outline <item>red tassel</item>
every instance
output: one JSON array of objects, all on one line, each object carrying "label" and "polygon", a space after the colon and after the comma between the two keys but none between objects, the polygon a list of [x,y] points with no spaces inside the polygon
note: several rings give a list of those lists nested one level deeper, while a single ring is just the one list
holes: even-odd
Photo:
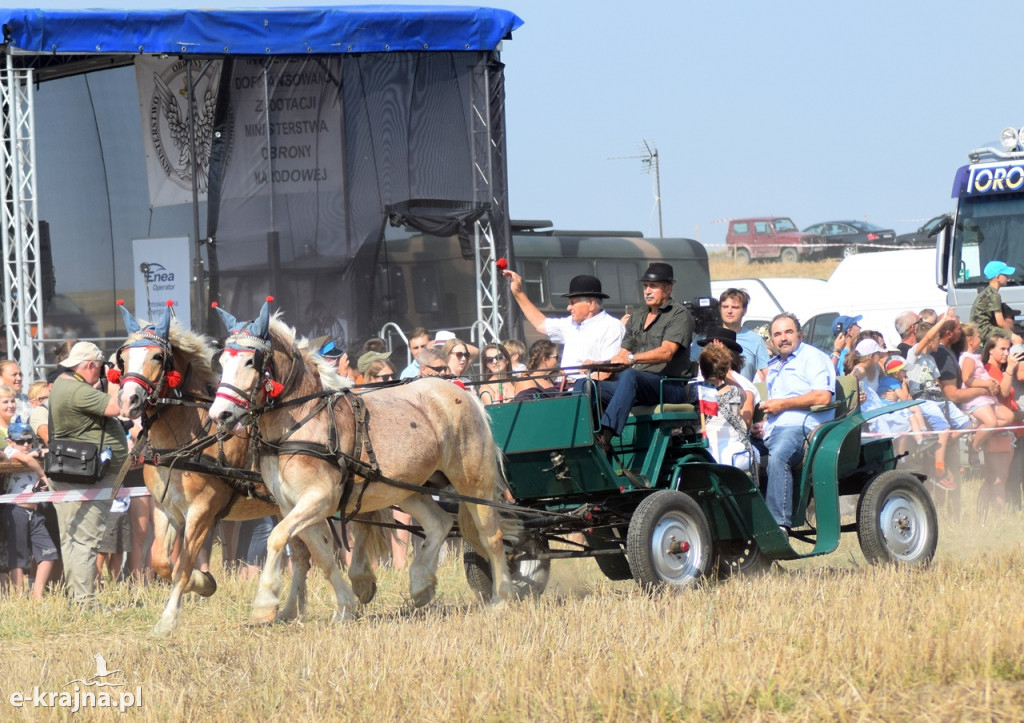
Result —
[{"label": "red tassel", "polygon": [[115,368],[109,368],[107,372],[106,376],[109,383],[116,384],[120,384],[121,380],[121,373],[119,369]]},{"label": "red tassel", "polygon": [[182,379],[181,374],[175,370],[171,370],[166,373],[165,378],[167,386],[173,389],[180,386]]},{"label": "red tassel", "polygon": [[266,383],[266,388],[268,397],[275,399],[281,395],[284,389],[283,384],[269,378]]},{"label": "red tassel", "polygon": [[497,259],[496,263],[496,267],[500,270],[505,271],[508,267],[508,263],[506,258],[502,257]]}]

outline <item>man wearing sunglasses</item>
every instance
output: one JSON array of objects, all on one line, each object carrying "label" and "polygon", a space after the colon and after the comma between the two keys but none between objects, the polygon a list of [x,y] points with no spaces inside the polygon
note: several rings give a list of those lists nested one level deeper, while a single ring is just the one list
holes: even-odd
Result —
[{"label": "man wearing sunglasses", "polygon": [[591,275],[579,275],[570,280],[569,292],[561,295],[566,299],[569,316],[554,319],[546,317],[529,299],[522,288],[522,276],[506,269],[503,274],[510,282],[510,291],[526,318],[538,332],[545,335],[552,341],[563,345],[561,365],[569,379],[578,379],[586,376],[586,371],[578,368],[585,364],[607,362],[619,351],[624,333],[623,323],[603,310],[602,301],[610,297],[603,292],[600,280]]},{"label": "man wearing sunglasses", "polygon": [[449,374],[446,357],[440,349],[432,347],[427,347],[420,352],[419,363],[419,377],[440,376],[445,376]]}]

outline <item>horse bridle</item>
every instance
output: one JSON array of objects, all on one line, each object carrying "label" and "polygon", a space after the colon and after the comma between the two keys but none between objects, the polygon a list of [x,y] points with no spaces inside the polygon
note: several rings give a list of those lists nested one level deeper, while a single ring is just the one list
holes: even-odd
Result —
[{"label": "horse bridle", "polygon": [[[226,400],[251,414],[273,405],[275,399],[291,386],[297,374],[297,364],[293,363],[286,384],[275,381],[276,373],[274,368],[272,348],[269,341],[247,332],[240,332],[230,336],[225,343],[222,353],[227,353],[234,356],[243,353],[253,353],[253,364],[256,374],[252,384],[248,390],[242,389],[221,379],[214,397]],[[255,408],[257,394],[262,390],[267,400],[264,407]],[[226,388],[230,393],[221,392]]]},{"label": "horse bridle", "polygon": [[[166,384],[167,374],[173,367],[173,357],[169,341],[150,331],[144,330],[135,334],[138,338],[127,342],[117,349],[115,359],[120,377],[119,381],[122,385],[128,381],[133,381],[141,387],[145,393],[144,401],[148,405],[153,405],[159,399]],[[137,372],[124,372],[124,366],[123,353],[126,348],[157,348],[165,355],[157,379],[152,380]]]}]

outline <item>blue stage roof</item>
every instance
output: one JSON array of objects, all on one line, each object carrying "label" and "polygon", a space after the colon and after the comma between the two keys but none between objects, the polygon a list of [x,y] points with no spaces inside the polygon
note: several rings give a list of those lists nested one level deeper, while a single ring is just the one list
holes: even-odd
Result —
[{"label": "blue stage roof", "polygon": [[469,51],[492,50],[523,23],[513,12],[483,7],[439,6],[368,5],[364,6],[247,9],[137,10],[76,10],[0,9],[5,42],[20,52],[55,54],[91,54],[150,53],[224,55],[277,55],[357,53],[407,51]]}]

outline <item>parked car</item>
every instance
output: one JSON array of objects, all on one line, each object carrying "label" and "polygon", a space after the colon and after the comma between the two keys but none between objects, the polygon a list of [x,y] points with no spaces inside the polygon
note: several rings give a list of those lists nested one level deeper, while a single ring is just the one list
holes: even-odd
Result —
[{"label": "parked car", "polygon": [[937,225],[949,214],[941,214],[929,220],[923,225],[913,232],[898,235],[895,239],[895,245],[903,247],[935,247],[935,238],[932,234]]},{"label": "parked car", "polygon": [[801,320],[805,319],[807,310],[816,306],[827,284],[824,279],[767,277],[769,278],[752,278],[717,280],[711,282],[711,294],[716,300],[727,288],[739,288],[744,290],[751,296],[743,323],[743,329],[753,329],[766,325],[778,314],[785,311],[793,313]]},{"label": "parked car", "polygon": [[823,250],[821,237],[813,234],[802,233],[789,217],[757,217],[759,218],[731,219],[726,239],[727,246],[738,263],[747,263],[753,260],[779,260],[785,263],[790,263],[822,255]]},{"label": "parked car", "polygon": [[864,251],[882,250],[879,246],[890,246],[894,245],[896,235],[894,230],[884,228],[862,221],[831,221],[815,224],[806,228],[805,233],[820,235],[831,249],[827,250],[828,255],[835,256],[848,257]]},{"label": "parked car", "polygon": [[900,342],[894,326],[895,318],[906,310],[918,311],[924,308],[945,309],[945,292],[936,286],[934,276],[934,251],[926,249],[905,249],[866,255],[857,255],[843,260],[832,274],[822,289],[814,295],[814,307],[808,310],[806,320],[802,316],[804,340],[826,352],[831,352],[835,335],[832,330],[832,324],[839,315],[861,315],[860,328],[880,331],[891,348]]}]

